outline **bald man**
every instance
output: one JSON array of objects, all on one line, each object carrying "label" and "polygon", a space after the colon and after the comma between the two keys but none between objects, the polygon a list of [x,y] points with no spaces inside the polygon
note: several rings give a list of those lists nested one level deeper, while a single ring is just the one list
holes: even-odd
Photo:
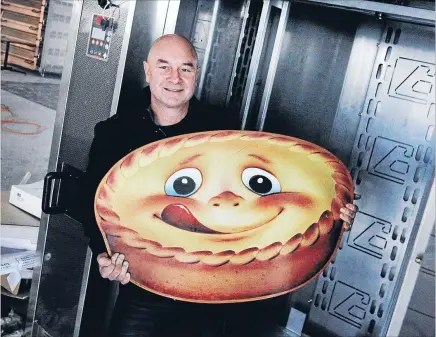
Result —
[{"label": "bald man", "polygon": [[187,115],[190,101],[194,94],[199,71],[197,53],[189,41],[176,35],[166,35],[156,40],[150,50],[147,61],[144,61],[144,69],[147,83],[150,85],[151,97],[151,108],[155,115],[155,122],[160,125],[164,126],[177,124]]},{"label": "bald man", "polygon": [[[97,186],[103,177],[115,163],[133,150],[149,143],[169,137],[196,132],[218,130],[234,130],[239,129],[237,116],[229,116],[227,112],[201,104],[194,96],[199,71],[197,55],[194,47],[186,38],[176,35],[164,35],[153,43],[144,66],[146,81],[150,85],[142,90],[143,100],[135,104],[136,110],[114,116],[96,125],[94,139],[91,147],[87,171],[90,190],[88,196],[89,222],[85,228],[90,240],[90,247],[97,257],[100,275],[104,278],[120,282],[121,286],[109,330],[109,337],[133,336],[138,337],[180,337],[221,336],[225,326],[234,331],[238,337],[250,336],[254,337],[254,331],[262,331],[254,327],[250,333],[240,332],[239,328],[248,328],[256,323],[276,324],[286,315],[287,303],[285,297],[253,303],[247,303],[224,305],[213,305],[186,303],[172,300],[150,293],[130,283],[130,275],[128,271],[128,263],[121,252],[113,254],[112,259],[108,256],[103,240],[93,217],[93,199]],[[357,209],[344,209],[342,215],[346,224],[351,224]]]},{"label": "bald man", "polygon": [[[196,332],[190,329],[201,331],[200,322],[209,319],[194,307],[159,296],[146,291],[129,282],[128,264],[121,252],[113,255],[112,260],[108,257],[104,243],[95,221],[93,213],[93,199],[99,182],[115,163],[133,150],[149,143],[173,136],[196,132],[218,130],[232,130],[239,129],[237,116],[230,116],[226,111],[200,103],[194,95],[199,73],[198,58],[194,47],[186,38],[176,35],[166,35],[157,39],[153,44],[143,65],[148,86],[142,89],[140,101],[131,103],[132,110],[122,111],[95,126],[94,137],[90,150],[87,171],[88,185],[89,189],[87,203],[88,220],[85,226],[85,233],[90,239],[89,247],[97,257],[98,271],[103,278],[121,283],[109,330],[109,337],[133,336],[137,337],[148,336],[156,337],[161,336],[176,337],[183,336],[196,337]],[[197,311],[197,321],[193,323],[182,315]],[[177,327],[177,332],[168,330],[170,323]]]}]

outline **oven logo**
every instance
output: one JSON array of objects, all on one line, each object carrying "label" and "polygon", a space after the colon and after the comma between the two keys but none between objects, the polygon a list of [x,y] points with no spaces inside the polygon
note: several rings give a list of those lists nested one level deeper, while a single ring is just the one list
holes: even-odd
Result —
[{"label": "oven logo", "polygon": [[410,145],[402,143],[382,137],[377,137],[369,160],[368,173],[403,185],[411,173],[411,161],[414,151],[414,147]]},{"label": "oven logo", "polygon": [[362,328],[362,324],[366,317],[367,311],[370,301],[370,295],[345,283],[338,281],[335,285],[333,291],[329,307],[329,313],[334,316],[354,326],[359,329]]},{"label": "oven logo", "polygon": [[357,215],[354,227],[347,239],[348,245],[353,248],[380,259],[383,257],[383,254],[387,248],[392,228],[392,224],[388,222],[364,213],[360,211]]},{"label": "oven logo", "polygon": [[393,76],[389,88],[389,96],[398,98],[422,104],[426,104],[432,99],[434,90],[435,80],[435,68],[434,64],[427,63],[404,58],[399,58],[396,62]]}]

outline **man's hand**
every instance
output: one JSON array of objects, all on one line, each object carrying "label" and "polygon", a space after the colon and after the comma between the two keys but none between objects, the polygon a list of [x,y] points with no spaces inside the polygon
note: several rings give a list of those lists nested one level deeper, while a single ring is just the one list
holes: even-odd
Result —
[{"label": "man's hand", "polygon": [[[343,221],[344,221],[343,225],[346,231],[350,230],[357,212],[359,210],[357,206],[353,204],[347,204],[345,207],[341,208],[341,212],[340,216]],[[356,194],[355,193],[354,198],[356,200],[360,199],[360,195]]]},{"label": "man's hand", "polygon": [[130,273],[127,272],[128,268],[128,262],[124,260],[124,254],[116,253],[110,258],[107,253],[102,253],[97,256],[97,261],[99,265],[99,271],[102,277],[110,280],[114,280],[119,281],[122,285],[127,284],[130,280]]}]

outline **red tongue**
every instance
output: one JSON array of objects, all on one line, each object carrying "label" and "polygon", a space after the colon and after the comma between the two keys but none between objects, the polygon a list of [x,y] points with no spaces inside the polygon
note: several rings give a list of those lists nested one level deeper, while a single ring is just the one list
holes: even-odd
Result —
[{"label": "red tongue", "polygon": [[170,204],[164,208],[161,216],[163,220],[170,225],[181,229],[193,232],[206,233],[211,234],[220,232],[214,231],[203,225],[199,222],[189,210],[186,206],[179,204]]}]

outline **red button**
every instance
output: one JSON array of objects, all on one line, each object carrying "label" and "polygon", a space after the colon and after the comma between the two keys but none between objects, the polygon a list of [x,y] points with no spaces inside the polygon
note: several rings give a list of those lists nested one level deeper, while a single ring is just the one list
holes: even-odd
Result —
[{"label": "red button", "polygon": [[96,22],[99,26],[100,25],[102,20],[102,16],[97,16],[96,18]]}]

